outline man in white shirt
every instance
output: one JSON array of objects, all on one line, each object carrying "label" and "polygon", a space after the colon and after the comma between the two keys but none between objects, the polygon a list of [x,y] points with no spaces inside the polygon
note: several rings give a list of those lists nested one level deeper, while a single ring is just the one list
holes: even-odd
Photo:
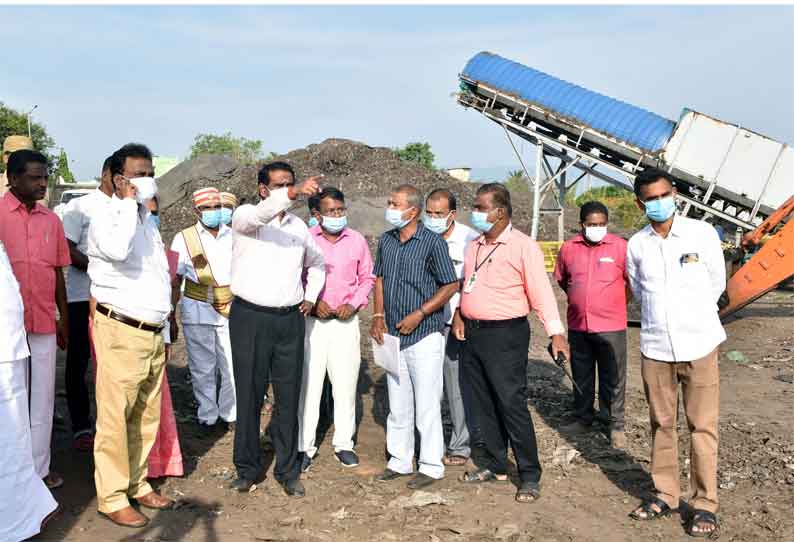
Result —
[{"label": "man in white shirt", "polygon": [[718,509],[717,480],[718,418],[719,396],[718,347],[727,337],[719,319],[717,302],[725,287],[725,268],[718,233],[709,223],[676,215],[675,190],[672,178],[664,171],[649,168],[637,176],[634,188],[638,203],[651,221],[629,240],[626,267],[634,297],[642,302],[642,324],[640,338],[643,382],[649,407],[652,437],[651,471],[656,494],[631,513],[635,520],[649,520],[665,516],[677,509],[680,495],[677,443],[678,384],[682,389],[684,410],[691,435],[690,461],[691,467],[690,483],[693,493],[690,505],[694,510],[686,528],[691,535],[701,537],[716,533],[718,525],[715,515]]},{"label": "man in white shirt", "polygon": [[[460,300],[460,293],[456,292],[444,307],[445,327],[444,390],[453,427],[443,461],[446,466],[464,466],[471,454],[470,435],[467,419],[471,417],[470,396],[467,385],[460,379],[459,361],[463,345],[453,334],[449,333],[453,317]],[[427,198],[423,222],[428,229],[442,236],[446,242],[458,278],[462,280],[465,248],[469,243],[480,235],[470,227],[456,221],[457,203],[454,194],[443,187],[432,191]]]},{"label": "man in white shirt", "polygon": [[69,248],[72,263],[66,275],[66,284],[69,319],[69,338],[65,371],[65,387],[73,434],[73,445],[76,450],[88,452],[92,451],[94,442],[90,408],[89,390],[86,384],[86,372],[91,355],[88,331],[90,288],[90,279],[87,273],[88,259],[86,254],[88,231],[92,214],[103,213],[110,202],[113,194],[113,188],[110,176],[110,156],[103,163],[100,185],[94,192],[81,197],[70,200],[65,207],[62,221]]},{"label": "man in white shirt", "polygon": [[[230,283],[232,248],[232,230],[222,222],[221,197],[217,188],[207,187],[193,192],[194,212],[199,219],[197,223],[176,234],[170,249],[178,254],[177,275],[178,284],[173,290],[172,304],[177,304],[182,283],[185,289],[179,307],[194,395],[198,404],[198,423],[207,434],[217,426],[219,418],[225,427],[236,421],[236,406],[228,321],[229,309],[232,297]],[[216,391],[218,376],[220,374],[220,392]],[[176,322],[171,321],[171,329],[175,330]]]},{"label": "man in white shirt", "polygon": [[171,283],[165,249],[159,232],[144,202],[157,194],[151,151],[142,144],[127,144],[111,156],[111,176],[115,192],[104,212],[92,215],[88,233],[87,253],[89,257],[88,273],[91,280],[91,295],[97,301],[93,319],[93,337],[98,363],[96,379],[97,420],[94,451],[96,488],[99,512],[119,525],[138,528],[148,524],[148,518],[130,506],[130,498],[145,507],[158,510],[171,508],[173,501],[156,493],[146,480],[147,460],[158,431],[161,407],[161,388],[166,359],[164,334],[171,309]]},{"label": "man in white shirt", "polygon": [[18,284],[2,242],[0,240],[0,338],[0,431],[0,487],[0,540],[16,541],[25,540],[38,534],[46,521],[54,515],[58,508],[58,504],[35,469],[33,457],[28,395],[27,391],[29,350],[25,330],[23,302]]},{"label": "man in white shirt", "polygon": [[[268,432],[276,454],[274,476],[289,496],[301,497],[306,493],[300,481],[300,465],[298,459],[298,411],[304,353],[305,318],[310,312],[324,284],[325,274],[323,255],[304,222],[286,210],[297,195],[311,196],[320,190],[314,177],[295,187],[295,174],[290,164],[274,162],[264,166],[258,174],[260,203],[241,205],[233,214],[233,253],[231,273],[231,288],[235,297],[230,312],[230,331],[238,412],[234,443],[234,462],[238,477],[230,487],[246,493],[264,473],[263,457],[260,446],[260,414],[267,380],[272,383],[276,404]],[[307,277],[305,292],[302,277],[305,269]]]}]

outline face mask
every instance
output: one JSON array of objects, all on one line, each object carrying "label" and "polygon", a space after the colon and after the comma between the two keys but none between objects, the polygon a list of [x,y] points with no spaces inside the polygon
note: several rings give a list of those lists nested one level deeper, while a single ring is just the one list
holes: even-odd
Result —
[{"label": "face mask", "polygon": [[672,196],[644,202],[646,215],[652,222],[659,223],[665,222],[675,213],[675,202]]},{"label": "face mask", "polygon": [[347,225],[347,216],[337,217],[322,216],[322,228],[330,233],[334,234],[339,232],[343,230]]},{"label": "face mask", "polygon": [[449,228],[447,222],[451,214],[451,213],[444,217],[441,218],[437,217],[431,217],[424,213],[422,220],[425,226],[431,231],[435,233],[440,235],[446,232]]},{"label": "face mask", "polygon": [[314,227],[318,225],[319,225],[319,223],[317,219],[313,216],[311,216],[308,221],[308,227]]},{"label": "face mask", "polygon": [[153,214],[149,216],[152,222],[159,231],[161,225],[161,221],[159,215],[155,215]]},{"label": "face mask", "polygon": [[590,241],[594,243],[599,243],[605,236],[607,232],[607,226],[586,226],[584,234],[586,238]]},{"label": "face mask", "polygon": [[386,210],[385,217],[386,221],[393,226],[399,229],[401,229],[407,225],[410,221],[410,219],[402,219],[403,214],[408,212],[414,208],[410,207],[411,208],[405,210],[393,209],[390,208]]},{"label": "face mask", "polygon": [[144,204],[145,201],[153,198],[157,195],[158,189],[155,179],[151,177],[141,177],[129,179],[129,182],[136,187],[136,201],[140,204]]},{"label": "face mask", "polygon": [[471,213],[471,225],[476,229],[484,233],[490,231],[494,224],[487,221],[488,213],[484,212],[479,212],[475,211]]},{"label": "face mask", "polygon": [[221,209],[216,209],[212,210],[203,210],[201,213],[201,221],[203,225],[209,228],[216,228],[220,225],[221,221]]},{"label": "face mask", "polygon": [[232,209],[228,208],[222,208],[221,211],[221,222],[224,224],[228,225],[231,223],[232,219],[233,212]]}]

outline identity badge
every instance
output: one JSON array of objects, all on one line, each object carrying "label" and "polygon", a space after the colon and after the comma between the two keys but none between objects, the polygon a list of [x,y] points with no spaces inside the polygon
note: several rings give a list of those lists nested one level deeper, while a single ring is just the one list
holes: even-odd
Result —
[{"label": "identity badge", "polygon": [[698,253],[683,253],[680,259],[680,263],[683,264],[692,263],[696,263],[699,261],[699,257]]},{"label": "identity badge", "polygon": [[463,293],[471,293],[473,290],[477,277],[477,273],[473,272],[466,282],[464,286]]}]

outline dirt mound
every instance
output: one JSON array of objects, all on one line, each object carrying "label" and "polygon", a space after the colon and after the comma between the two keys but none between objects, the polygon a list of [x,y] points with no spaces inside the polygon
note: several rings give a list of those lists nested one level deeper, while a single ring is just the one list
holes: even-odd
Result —
[{"label": "dirt mound", "polygon": [[[391,188],[403,183],[415,184],[425,195],[434,188],[445,187],[457,195],[462,220],[467,221],[478,184],[460,182],[443,171],[428,169],[418,164],[401,160],[391,149],[371,146],[346,139],[327,139],[321,143],[295,150],[272,159],[286,161],[292,165],[300,179],[313,175],[325,174],[325,184],[339,188],[347,196],[351,225],[369,237],[377,236],[388,227],[382,217],[386,196]],[[160,178],[163,232],[165,241],[169,242],[175,233],[195,222],[190,195],[195,189],[211,186],[234,193],[242,200],[252,201],[256,193],[256,172],[264,161],[254,166],[243,166],[228,156],[206,155],[182,163]],[[514,222],[519,229],[528,232],[531,227],[532,193],[513,193]],[[557,221],[555,215],[543,218],[540,229],[539,239],[556,239]],[[575,208],[566,211],[566,238],[577,227],[578,212]],[[307,215],[305,207],[301,207],[294,212],[303,218]]]}]

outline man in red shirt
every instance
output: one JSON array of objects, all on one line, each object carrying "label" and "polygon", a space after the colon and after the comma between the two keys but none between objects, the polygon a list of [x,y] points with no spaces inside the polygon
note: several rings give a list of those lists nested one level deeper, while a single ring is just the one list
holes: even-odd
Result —
[{"label": "man in red shirt", "polygon": [[564,429],[574,433],[587,431],[596,416],[593,408],[596,374],[598,372],[599,417],[609,424],[611,442],[614,448],[625,448],[624,417],[626,374],[626,333],[627,321],[626,298],[628,280],[626,270],[627,241],[607,232],[608,208],[597,200],[583,204],[580,211],[581,233],[564,243],[558,256],[554,277],[569,298],[567,315],[571,350],[571,368],[574,379],[581,391],[574,389],[574,415],[577,420]]},{"label": "man in red shirt", "polygon": [[[29,383],[30,413],[33,459],[36,472],[50,489],[61,486],[64,480],[50,469],[50,447],[54,410],[56,345],[65,350],[68,339],[68,312],[63,268],[71,264],[69,249],[61,222],[53,212],[37,202],[45,197],[48,180],[48,163],[44,154],[29,150],[18,150],[10,155],[7,170],[9,190],[0,201],[0,240],[4,244],[15,276],[19,284],[24,306],[24,321],[30,352],[27,379]],[[56,322],[56,304],[61,318]]]}]

